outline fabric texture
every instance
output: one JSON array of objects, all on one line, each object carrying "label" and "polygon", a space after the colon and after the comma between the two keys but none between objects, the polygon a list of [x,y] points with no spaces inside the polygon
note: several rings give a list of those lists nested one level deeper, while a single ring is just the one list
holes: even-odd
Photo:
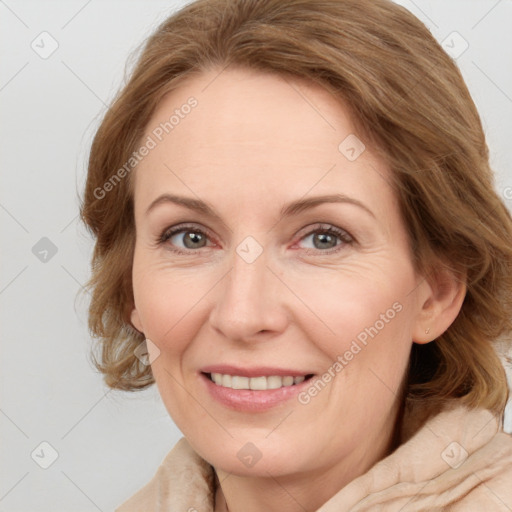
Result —
[{"label": "fabric texture", "polygon": [[[316,512],[512,512],[512,436],[503,432],[497,418],[489,411],[458,406],[445,411],[430,419],[392,453],[343,488]],[[214,512],[216,487],[214,468],[193,450],[186,439],[182,438],[167,455],[151,481],[119,507],[115,512]]]}]

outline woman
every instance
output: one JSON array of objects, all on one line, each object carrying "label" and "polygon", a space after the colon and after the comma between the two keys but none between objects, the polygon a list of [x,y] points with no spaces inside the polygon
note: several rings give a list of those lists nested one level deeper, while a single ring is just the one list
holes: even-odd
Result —
[{"label": "woman", "polygon": [[82,216],[96,238],[91,284],[90,328],[101,344],[99,367],[110,387],[132,391],[156,383],[166,408],[184,436],[165,459],[152,480],[117,510],[122,511],[200,511],[511,510],[512,440],[501,428],[508,391],[504,372],[493,344],[510,332],[512,279],[512,220],[495,192],[481,121],[457,67],[422,24],[406,10],[386,0],[198,0],[169,17],[148,40],[131,77],[105,117],[92,144]]}]

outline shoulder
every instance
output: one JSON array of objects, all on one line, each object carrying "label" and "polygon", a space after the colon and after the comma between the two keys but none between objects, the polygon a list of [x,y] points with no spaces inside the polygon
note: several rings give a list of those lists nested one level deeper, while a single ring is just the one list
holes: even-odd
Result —
[{"label": "shoulder", "polygon": [[490,441],[470,455],[464,463],[468,465],[468,470],[463,483],[468,489],[467,495],[453,503],[451,510],[455,512],[467,512],[487,510],[492,511],[512,511],[512,436],[504,432],[498,432]]},{"label": "shoulder", "polygon": [[214,475],[213,468],[195,452],[185,438],[181,438],[163,460],[152,479],[125,502],[115,509],[115,512],[162,512],[170,510],[184,510],[195,509],[207,512],[213,511],[214,493]]},{"label": "shoulder", "polygon": [[364,511],[369,512],[384,509],[389,512],[404,510],[411,512],[429,511],[472,512],[483,511],[504,512],[512,509],[512,436],[500,430],[498,420],[489,410],[458,407],[440,413],[428,421],[407,441],[361,476],[352,481],[316,512]]}]

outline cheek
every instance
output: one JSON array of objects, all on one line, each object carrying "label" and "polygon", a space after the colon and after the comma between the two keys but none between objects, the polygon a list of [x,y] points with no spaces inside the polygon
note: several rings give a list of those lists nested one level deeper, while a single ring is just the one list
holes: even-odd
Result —
[{"label": "cheek", "polygon": [[204,291],[196,278],[192,280],[190,275],[182,278],[179,273],[159,268],[151,264],[144,265],[144,261],[134,260],[133,284],[135,304],[146,338],[151,339],[158,347],[162,353],[181,353],[186,347],[187,341],[190,337],[191,319],[197,325],[196,315],[200,308],[201,296],[204,296]]},{"label": "cheek", "polygon": [[307,280],[302,276],[301,286],[297,293],[307,298],[307,303],[314,315],[308,314],[305,318],[312,320],[303,324],[304,329],[309,330],[311,338],[322,344],[323,351],[332,359],[350,349],[352,342],[357,340],[361,347],[369,346],[369,342],[375,339],[382,340],[387,339],[386,344],[407,340],[410,332],[409,320],[413,312],[408,295],[414,283],[413,279],[403,275],[394,279],[385,273],[377,273],[368,268],[364,271],[350,272],[339,271],[322,279],[314,278]]},{"label": "cheek", "polygon": [[[376,267],[352,269],[344,273],[336,272],[331,279],[323,279],[312,286],[313,282],[302,281],[302,291],[315,315],[313,322],[304,321],[302,326],[316,346],[326,356],[324,372],[321,376],[330,390],[317,403],[318,407],[327,403],[333,405],[330,410],[336,418],[339,410],[350,411],[356,418],[362,413],[361,404],[366,404],[372,409],[385,413],[396,398],[407,367],[412,341],[411,337],[415,307],[411,291],[414,287],[414,273],[403,264],[401,273],[395,269],[391,272]],[[310,389],[311,397],[316,396],[316,390]],[[310,396],[304,396],[304,402],[309,400]]]},{"label": "cheek", "polygon": [[[187,419],[191,413],[190,397],[184,388],[183,359],[193,340],[199,327],[198,316],[201,312],[201,303],[200,298],[202,291],[195,281],[193,287],[190,279],[181,279],[178,273],[166,271],[149,264],[145,267],[141,265],[142,271],[138,272],[134,264],[134,293],[136,306],[144,331],[144,335],[158,347],[159,354],[151,363],[152,372],[164,404],[169,414],[182,431],[186,432],[189,427]],[[205,412],[200,410],[193,410],[196,416]]]}]

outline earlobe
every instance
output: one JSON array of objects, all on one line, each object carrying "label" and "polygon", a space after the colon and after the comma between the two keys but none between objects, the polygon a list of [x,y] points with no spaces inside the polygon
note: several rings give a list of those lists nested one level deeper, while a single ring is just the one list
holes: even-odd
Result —
[{"label": "earlobe", "polygon": [[421,300],[421,309],[418,315],[413,331],[413,340],[415,343],[424,344],[431,342],[443,334],[447,330],[457,317],[461,309],[466,293],[465,275],[456,274],[453,270],[443,267],[435,270],[426,280],[424,288],[425,292]]},{"label": "earlobe", "polygon": [[140,317],[136,308],[134,307],[132,310],[130,317],[131,322],[132,326],[140,332],[142,333],[143,331],[142,325],[140,319]]}]

